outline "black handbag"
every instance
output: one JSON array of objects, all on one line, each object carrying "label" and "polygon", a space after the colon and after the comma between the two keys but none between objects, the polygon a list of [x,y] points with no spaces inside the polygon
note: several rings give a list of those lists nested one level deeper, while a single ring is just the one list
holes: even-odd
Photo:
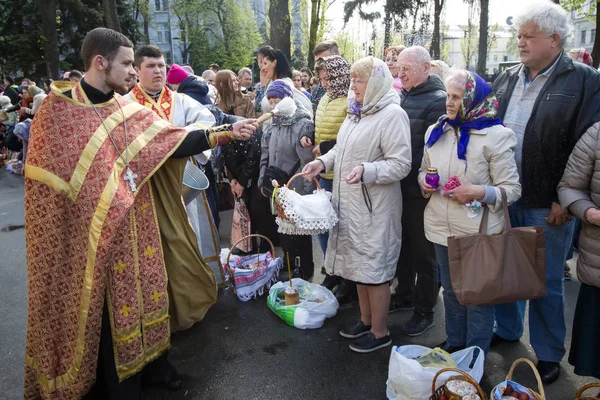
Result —
[{"label": "black handbag", "polygon": [[[270,197],[273,193],[274,188],[271,181],[275,180],[281,186],[285,185],[291,177],[291,173],[288,173],[280,168],[273,166],[268,166],[265,171],[263,178],[262,187],[264,194]],[[293,166],[291,171],[292,173],[297,170],[300,165],[300,160]]]}]

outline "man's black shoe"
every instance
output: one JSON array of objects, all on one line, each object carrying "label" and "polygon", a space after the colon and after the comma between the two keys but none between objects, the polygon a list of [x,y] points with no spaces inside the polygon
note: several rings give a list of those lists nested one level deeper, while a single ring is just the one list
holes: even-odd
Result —
[{"label": "man's black shoe", "polygon": [[556,362],[543,361],[539,360],[537,365],[537,369],[540,375],[541,380],[545,385],[549,385],[557,380],[560,374],[560,363]]},{"label": "man's black shoe", "polygon": [[452,346],[450,345],[445,341],[434,347],[439,348],[449,353],[453,353],[457,351],[459,351],[465,349],[465,346]]},{"label": "man's black shoe", "polygon": [[411,318],[405,325],[402,332],[409,336],[418,336],[422,334],[426,331],[434,326],[434,318],[433,314],[429,314],[429,315],[418,312],[414,312]]},{"label": "man's black shoe", "polygon": [[180,377],[175,368],[165,359],[158,361],[159,366],[153,365],[147,370],[144,371],[143,380],[144,385],[161,387],[173,391],[181,389],[182,385]]},{"label": "man's black shoe", "polygon": [[412,303],[408,303],[403,300],[399,295],[395,294],[391,296],[390,300],[389,313],[392,313],[398,311],[410,311],[414,309],[414,305]]},{"label": "man's black shoe", "polygon": [[519,342],[519,339],[515,340],[511,340],[505,339],[500,336],[494,332],[491,339],[490,347],[493,347],[503,343],[514,343]]}]

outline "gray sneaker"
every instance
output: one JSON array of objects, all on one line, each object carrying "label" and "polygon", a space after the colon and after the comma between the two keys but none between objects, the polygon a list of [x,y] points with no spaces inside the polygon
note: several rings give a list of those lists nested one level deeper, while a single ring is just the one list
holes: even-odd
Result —
[{"label": "gray sneaker", "polygon": [[403,329],[404,333],[409,336],[418,336],[422,334],[426,331],[431,328],[435,325],[434,318],[433,314],[429,315],[424,314],[419,312],[414,312],[411,318],[405,325]]}]

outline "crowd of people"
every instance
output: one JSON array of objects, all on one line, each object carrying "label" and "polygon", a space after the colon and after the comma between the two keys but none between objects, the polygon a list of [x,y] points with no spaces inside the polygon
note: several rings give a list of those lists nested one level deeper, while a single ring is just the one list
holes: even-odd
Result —
[{"label": "crowd of people", "polygon": [[[351,64],[341,56],[336,41],[323,41],[312,50],[316,68],[293,70],[283,51],[265,45],[256,53],[261,76],[256,84],[248,67],[235,72],[212,65],[198,77],[189,65],[167,65],[159,48],[148,44],[133,52],[131,42],[122,35],[101,27],[87,34],[81,50],[86,72],[69,71],[60,82],[36,84],[24,78],[18,87],[11,78],[5,78],[0,98],[3,144],[20,162],[26,178],[26,210],[30,303],[26,371],[26,397],[40,394],[74,399],[88,392],[97,378],[111,398],[138,398],[141,374],[174,390],[180,387],[179,377],[166,358],[170,326],[159,328],[168,316],[171,330],[185,329],[201,319],[216,299],[216,286],[225,280],[218,261],[219,210],[223,208],[223,181],[229,181],[232,198],[247,208],[253,232],[267,237],[301,266],[293,275],[311,280],[317,266],[323,265],[324,284],[342,303],[358,299],[360,318],[339,331],[354,352],[366,353],[392,345],[388,313],[412,310],[412,316],[401,329],[403,334],[417,337],[435,325],[434,309],[442,286],[446,340],[437,346],[451,353],[475,345],[486,354],[499,343],[519,342],[523,334],[527,303],[467,306],[458,302],[450,276],[448,237],[479,233],[484,209],[490,210],[482,233],[493,234],[504,231],[503,201],[507,201],[512,227],[540,226],[545,231],[547,296],[528,302],[530,342],[538,359],[537,368],[545,385],[554,382],[560,375],[560,362],[565,354],[564,280],[571,275],[565,267],[574,247],[578,250],[577,272],[581,285],[575,316],[569,358],[577,374],[600,378],[600,349],[596,340],[600,332],[600,178],[594,167],[600,154],[600,73],[589,66],[593,60],[585,50],[564,51],[570,28],[566,12],[550,1],[521,9],[515,20],[521,64],[502,72],[492,83],[472,71],[453,69],[421,47],[392,46],[386,50],[384,60],[369,56]],[[285,182],[298,173],[305,175],[291,184],[298,194],[313,193],[315,180],[328,192],[340,222],[330,232],[317,236],[325,260],[314,260],[311,236],[279,234],[271,204],[273,178]],[[65,327],[53,326],[44,299],[48,292],[59,293],[64,281],[74,289],[70,295],[88,299],[86,309],[73,302]],[[210,183],[203,196],[184,206],[178,200],[183,172],[189,163],[203,171]],[[72,222],[60,221],[62,259],[43,253],[54,236],[42,237],[35,227],[56,221],[55,214],[75,215],[83,230],[64,231]],[[101,146],[85,141],[59,155],[48,156],[48,147],[68,133],[85,138],[104,137]],[[260,127],[254,119],[271,110],[288,97],[297,105],[293,115],[277,115]],[[73,177],[52,166],[69,155],[76,161],[82,152],[99,152],[105,157],[72,164]],[[95,258],[80,261],[74,251],[89,239]],[[63,266],[65,276],[48,282],[38,274]],[[425,176],[436,169],[441,185],[431,186]],[[265,241],[255,240],[251,247],[264,253],[270,249]],[[57,210],[42,215],[35,205],[49,203]],[[151,344],[141,343],[138,332],[152,332]],[[93,182],[108,173],[105,192]],[[122,182],[109,173],[114,164],[124,175]],[[462,183],[448,190],[439,189],[454,178]],[[85,315],[89,329],[81,334],[80,315]],[[79,124],[67,115],[89,118],[91,123]],[[141,299],[138,305],[127,303],[132,293]],[[123,273],[137,262],[137,274]],[[134,283],[127,295],[122,282]],[[82,262],[91,268],[71,270]],[[162,263],[151,261],[158,250]],[[71,281],[73,273],[87,281]],[[86,343],[85,350],[69,338]],[[144,217],[148,207],[155,218]],[[107,213],[112,219],[100,226]]]}]

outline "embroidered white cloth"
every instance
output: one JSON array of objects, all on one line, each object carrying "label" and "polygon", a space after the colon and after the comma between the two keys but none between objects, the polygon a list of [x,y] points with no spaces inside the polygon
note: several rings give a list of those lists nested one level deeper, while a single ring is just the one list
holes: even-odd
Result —
[{"label": "embroidered white cloth", "polygon": [[279,217],[275,218],[278,225],[278,232],[290,235],[314,235],[327,232],[336,225],[338,221],[338,217],[331,203],[331,193],[321,189],[316,190],[313,194],[303,196],[284,186],[277,190],[277,202],[284,210],[286,218],[282,219]]},{"label": "embroidered white cloth", "polygon": [[274,258],[269,251],[258,255],[256,254],[240,257],[231,260],[229,266],[233,270],[236,293],[240,300],[245,301],[262,296],[265,290],[270,288],[273,283],[277,282],[277,278],[280,270],[283,264],[283,260],[280,257]]}]

